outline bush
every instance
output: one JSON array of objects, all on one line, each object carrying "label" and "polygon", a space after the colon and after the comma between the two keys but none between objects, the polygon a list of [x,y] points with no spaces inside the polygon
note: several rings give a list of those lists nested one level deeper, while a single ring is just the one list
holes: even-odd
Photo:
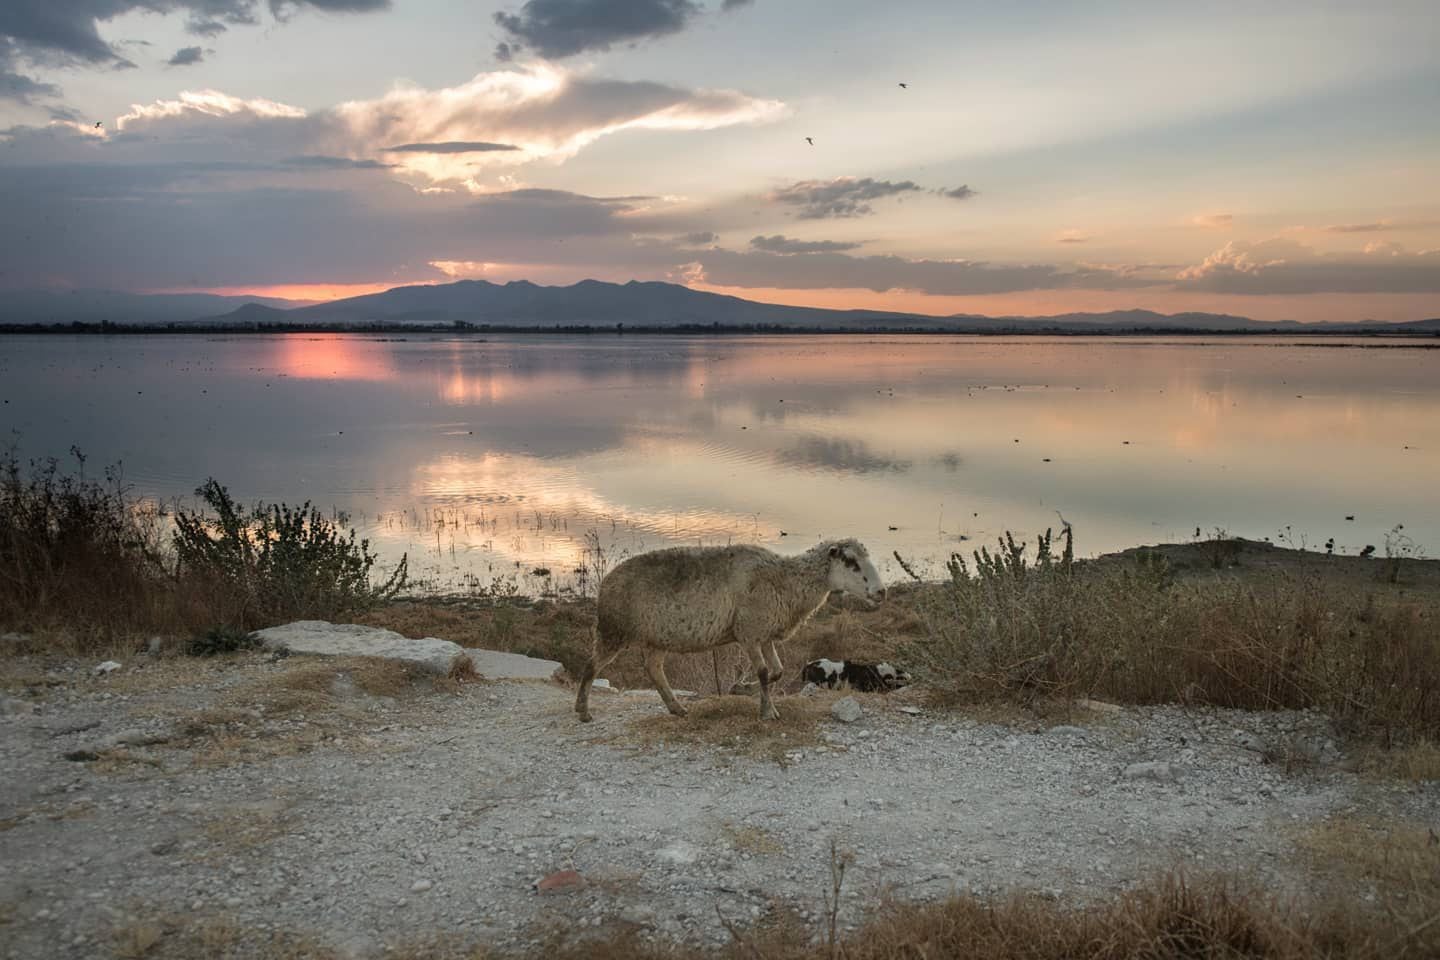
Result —
[{"label": "bush", "polygon": [[186,647],[186,653],[193,656],[211,656],[254,649],[260,645],[258,639],[252,633],[233,626],[223,625],[214,627],[192,637]]},{"label": "bush", "polygon": [[31,463],[27,474],[12,447],[0,456],[0,622],[27,630],[59,624],[104,636],[171,625],[163,544],[155,512],[131,498],[115,470],[107,470],[103,482],[84,478],[84,455],[72,448],[77,464],[76,475],[63,474],[56,458]]},{"label": "bush", "polygon": [[369,552],[369,540],[358,540],[354,529],[346,533],[307,502],[297,508],[282,504],[258,504],[243,513],[223,486],[211,478],[195,492],[214,513],[176,511],[174,539],[178,581],[205,591],[209,610],[223,614],[224,621],[247,626],[265,626],[301,618],[330,619],[359,612],[396,595],[407,581],[406,557],[383,585],[371,586],[369,575],[377,557]]},{"label": "bush", "polygon": [[952,556],[949,581],[925,593],[921,604],[927,635],[909,645],[908,659],[946,698],[957,701],[1030,700],[1051,695],[1095,697],[1130,703],[1196,702],[1247,709],[1317,708],[1354,732],[1372,733],[1385,740],[1440,736],[1440,631],[1435,606],[1404,598],[1381,602],[1363,592],[1326,590],[1318,578],[1303,573],[1251,570],[1244,578],[1216,572],[1180,581],[1159,555],[1142,553],[1131,566],[1075,562],[1068,529],[1062,556],[1053,556],[1049,532],[1040,538],[1035,561],[1026,561],[1026,549],[1007,534],[995,555],[984,549],[973,555],[974,574],[965,558]]},{"label": "bush", "polygon": [[[212,513],[176,510],[170,535],[165,535],[169,521],[160,506],[132,497],[115,468],[105,472],[103,481],[85,478],[83,454],[73,449],[77,469],[66,473],[55,458],[22,466],[13,448],[0,453],[0,628],[28,630],[61,629],[83,644],[154,633],[176,635],[220,623],[242,632],[291,619],[331,619],[356,613],[393,596],[406,585],[406,558],[384,583],[373,587],[369,579],[375,560],[367,543],[310,507],[260,504],[246,512],[237,507],[223,486],[211,480],[197,491]],[[196,650],[222,649],[238,639],[212,630],[190,642]]]}]

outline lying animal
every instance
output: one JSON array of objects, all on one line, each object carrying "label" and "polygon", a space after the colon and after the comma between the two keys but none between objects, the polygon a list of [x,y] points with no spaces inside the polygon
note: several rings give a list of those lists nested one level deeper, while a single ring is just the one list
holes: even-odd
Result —
[{"label": "lying animal", "polygon": [[801,675],[805,681],[832,688],[845,684],[851,688],[862,692],[889,691],[908,685],[912,679],[910,675],[885,662],[871,664],[852,661],[836,661],[822,658],[806,664]]}]

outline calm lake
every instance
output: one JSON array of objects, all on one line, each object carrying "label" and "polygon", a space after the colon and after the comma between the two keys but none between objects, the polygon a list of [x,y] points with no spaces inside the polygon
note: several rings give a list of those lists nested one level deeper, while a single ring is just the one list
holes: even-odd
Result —
[{"label": "calm lake", "polygon": [[594,537],[615,557],[666,545],[751,542],[794,553],[825,537],[859,536],[889,579],[899,578],[894,549],[933,573],[950,553],[989,544],[1007,529],[1028,537],[1068,519],[1081,554],[1224,532],[1352,553],[1372,543],[1380,554],[1396,524],[1428,555],[1440,554],[1440,352],[1418,341],[1279,338],[1000,338],[904,336],[654,337],[605,335],[488,337],[328,335],[0,337],[0,438],[17,442],[21,460],[83,450],[90,475],[118,461],[126,483],[146,498],[186,498],[210,475],[243,500],[302,501],[345,512],[389,564],[408,551],[412,573],[433,589],[455,589],[504,577],[529,593],[545,587],[542,567],[564,584]]}]

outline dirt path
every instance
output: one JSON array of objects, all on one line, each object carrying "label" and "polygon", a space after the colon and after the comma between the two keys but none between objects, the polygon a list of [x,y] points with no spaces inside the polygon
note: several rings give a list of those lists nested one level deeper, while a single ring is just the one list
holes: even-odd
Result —
[{"label": "dirt path", "polygon": [[[815,915],[829,881],[831,842],[854,854],[842,916],[853,922],[883,893],[916,900],[967,889],[983,893],[1026,887],[1073,900],[1100,895],[1171,867],[1237,870],[1295,890],[1308,883],[1295,844],[1311,824],[1345,814],[1435,817],[1440,789],[1370,782],[1343,771],[1318,717],[1169,708],[1084,712],[1059,729],[1024,731],[919,708],[914,698],[864,698],[865,717],[850,725],[828,719],[830,696],[780,700],[781,709],[823,718],[761,753],[673,738],[696,735],[701,718],[673,722],[651,698],[596,694],[594,725],[574,723],[568,689],[541,683],[469,684],[454,692],[375,696],[358,689],[348,674],[301,697],[276,699],[300,658],[271,663],[259,655],[239,661],[121,671],[103,680],[82,667],[10,681],[0,738],[0,957],[165,956],[165,931],[188,927],[230,942],[298,932],[344,956],[367,957],[444,932],[468,941],[524,944],[554,924],[633,925],[697,943],[725,938],[715,911],[748,923],[776,905]],[[589,881],[582,889],[538,896],[531,886],[548,873],[574,867]],[[1281,745],[1322,762],[1291,773],[1265,756]]]}]

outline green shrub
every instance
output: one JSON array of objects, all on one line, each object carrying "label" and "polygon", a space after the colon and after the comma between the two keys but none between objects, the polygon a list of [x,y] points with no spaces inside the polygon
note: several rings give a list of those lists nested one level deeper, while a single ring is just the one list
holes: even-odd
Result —
[{"label": "green shrub", "polygon": [[300,618],[328,619],[359,612],[398,594],[408,579],[406,557],[384,583],[372,587],[369,574],[377,557],[369,551],[369,540],[358,540],[354,529],[345,534],[337,523],[325,517],[307,501],[299,507],[261,503],[243,512],[224,487],[211,478],[195,492],[213,513],[176,511],[174,541],[178,580],[207,592],[209,609],[224,615],[223,620],[245,626],[265,626]]},{"label": "green shrub", "polygon": [[186,647],[186,653],[193,656],[212,656],[257,648],[260,644],[258,639],[251,633],[240,628],[227,625],[221,625],[209,629],[192,637]]}]

